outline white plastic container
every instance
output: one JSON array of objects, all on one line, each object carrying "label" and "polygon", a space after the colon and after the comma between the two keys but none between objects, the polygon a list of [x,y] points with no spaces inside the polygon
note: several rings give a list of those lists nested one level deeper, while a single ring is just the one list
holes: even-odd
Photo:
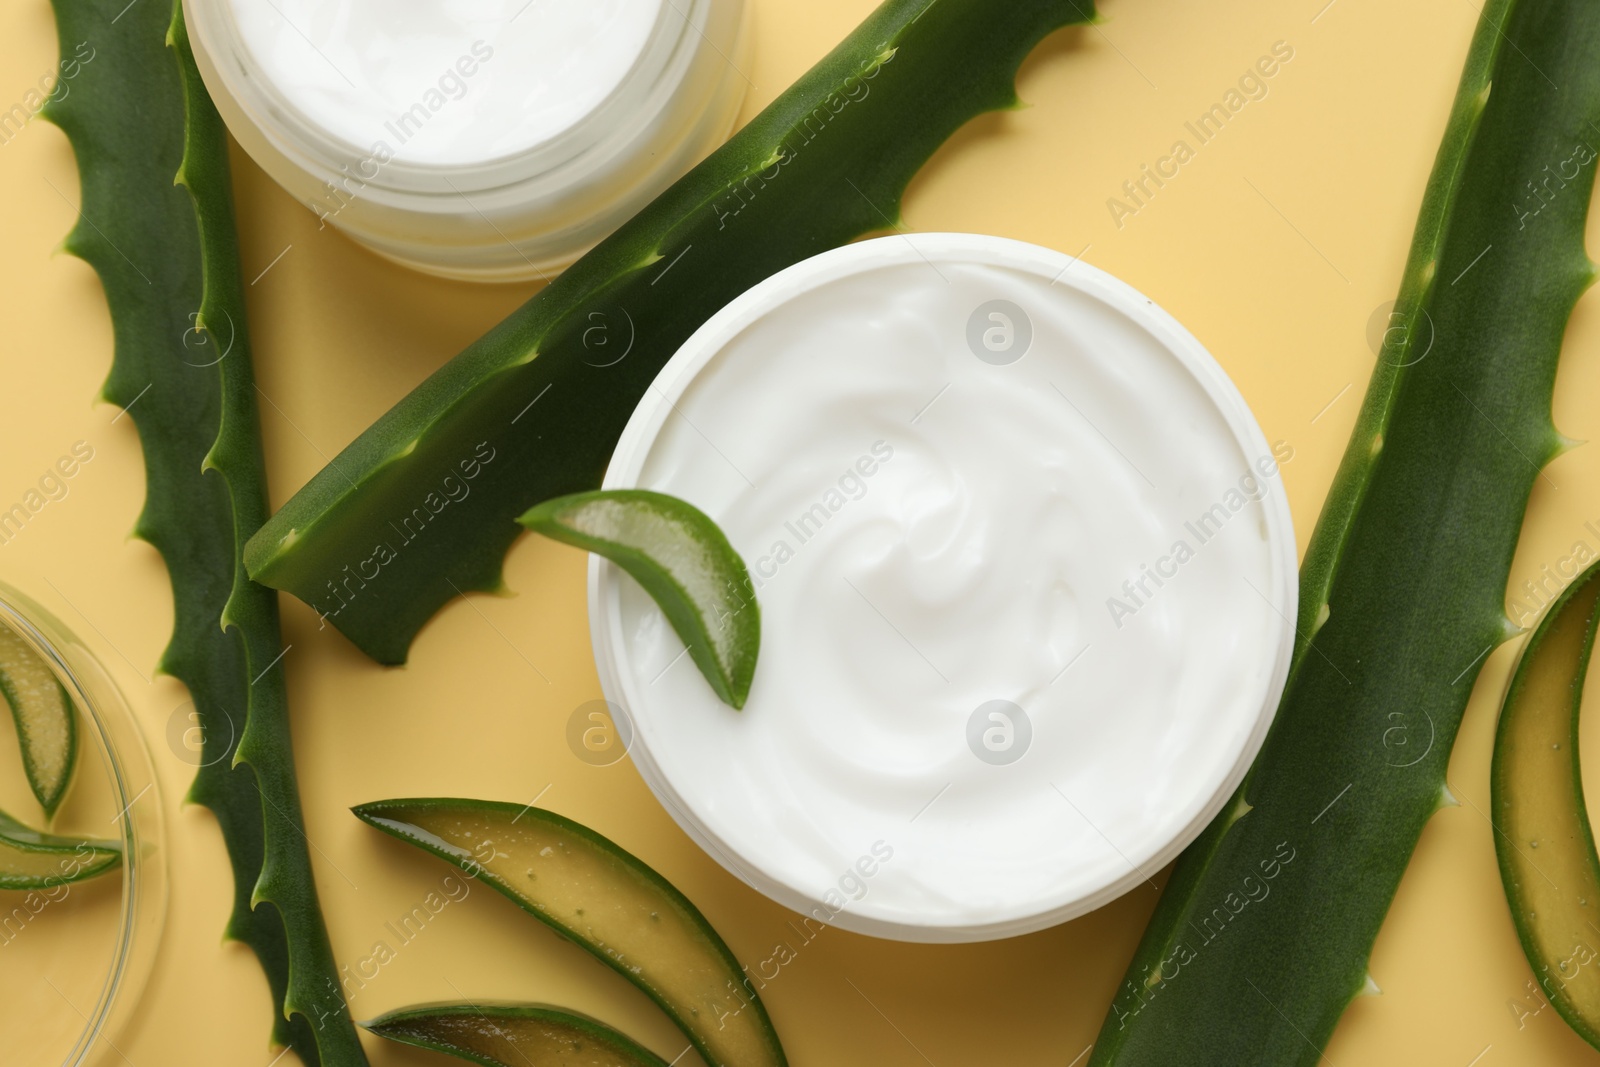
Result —
[{"label": "white plastic container", "polygon": [[1149,300],[1107,274],[1046,248],[971,234],[921,234],[862,242],[816,256],[760,283],[709,320],[670,360],[625,429],[604,484],[667,491],[698,505],[720,524],[751,570],[762,614],[761,655],[748,704],[738,713],[717,701],[650,598],[618,568],[593,556],[589,580],[592,641],[605,696],[631,717],[634,764],[677,822],[735,876],[817,922],[887,938],[932,942],[982,941],[1039,930],[1092,910],[1150,878],[1197,835],[1235,789],[1263,740],[1286,680],[1296,607],[1296,546],[1277,466],[1293,449],[1268,444],[1236,389],[1197,341]]},{"label": "white plastic container", "polygon": [[515,280],[544,276],[575,260],[726,138],[748,84],[742,72],[742,0],[183,0],[200,74],[236,140],[266,172],[325,221],[390,259],[437,275],[476,280]]}]

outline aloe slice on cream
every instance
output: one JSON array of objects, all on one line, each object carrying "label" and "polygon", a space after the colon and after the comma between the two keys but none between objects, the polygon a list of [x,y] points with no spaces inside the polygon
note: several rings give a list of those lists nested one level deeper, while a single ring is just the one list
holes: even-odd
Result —
[{"label": "aloe slice on cream", "polygon": [[687,501],[663,493],[623,489],[576,494],[551,500],[528,511],[519,521],[531,530],[606,557],[634,577],[656,602],[719,699],[737,709],[743,707],[753,679],[760,642],[760,619],[753,584],[741,558],[714,521]]}]

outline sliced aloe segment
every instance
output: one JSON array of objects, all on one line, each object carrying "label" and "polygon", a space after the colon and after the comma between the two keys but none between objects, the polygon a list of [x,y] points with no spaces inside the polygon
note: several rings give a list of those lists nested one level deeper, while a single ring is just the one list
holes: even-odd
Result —
[{"label": "sliced aloe segment", "polygon": [[619,565],[639,582],[662,610],[719,699],[737,709],[744,705],[754,675],[760,640],[759,612],[747,568],[712,518],[681,498],[645,490],[611,490],[573,494],[548,501],[527,511],[518,521],[537,533],[594,552]]},{"label": "sliced aloe segment", "polygon": [[780,1067],[787,1062],[766,1010],[728,947],[694,905],[654,870],[606,838],[581,825],[549,811],[517,804],[457,799],[406,799],[375,802],[352,809],[365,822],[446,860],[501,892],[528,912],[582,946],[640,988],[672,1018],[710,1067]]},{"label": "sliced aloe segment", "polygon": [[0,811],[0,889],[13,890],[42,889],[95,877],[121,865],[122,853],[116,843],[56,835],[34,830]]},{"label": "sliced aloe segment", "polygon": [[0,692],[10,707],[16,725],[24,768],[30,788],[48,816],[52,817],[64,797],[71,780],[76,758],[76,721],[73,706],[60,682],[36,653],[13,631],[0,625]]},{"label": "sliced aloe segment", "polygon": [[1491,773],[1491,800],[1497,832],[1495,843],[1506,896],[1526,956],[1545,995],[1571,1027],[1590,1044],[1600,1049],[1600,966],[1594,946],[1600,938],[1595,925],[1600,919],[1600,861],[1585,806],[1578,750],[1582,690],[1600,616],[1600,565],[1595,565],[1574,581],[1550,609],[1528,641],[1508,690],[1497,729]]},{"label": "sliced aloe segment", "polygon": [[363,1024],[364,1028],[391,1041],[445,1053],[489,1067],[669,1067],[667,1062],[614,1029],[586,1017],[542,1006],[509,1004],[459,1004],[408,1008],[392,1012]]},{"label": "sliced aloe segment", "polygon": [[[714,313],[751,286],[795,262],[897,223],[906,184],[950,134],[981,112],[1017,106],[1014,77],[1023,60],[1052,29],[1094,19],[1093,0],[884,0],[851,34],[704,161],[519,309],[427,379],[341,453],[251,538],[246,559],[252,579],[296,594],[380,663],[402,664],[418,628],[461,591],[497,588],[505,552],[518,533],[512,519],[530,506],[566,493],[597,487],[627,420],[670,355]],[[381,570],[360,563],[397,536],[388,523],[411,512],[442,479],[483,468],[469,495],[427,520],[428,535],[383,556]],[[345,565],[368,572],[357,597],[338,594]]]}]

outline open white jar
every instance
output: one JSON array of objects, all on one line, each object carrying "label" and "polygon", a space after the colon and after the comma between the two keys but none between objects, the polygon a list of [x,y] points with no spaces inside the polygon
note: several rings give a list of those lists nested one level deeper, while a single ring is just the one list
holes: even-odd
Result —
[{"label": "open white jar", "polygon": [[743,0],[183,0],[200,73],[232,134],[263,169],[318,216],[389,259],[438,275],[478,280],[515,280],[541,276],[576,259],[703,157],[726,136],[748,85],[741,71]]},{"label": "open white jar", "polygon": [[1097,269],[1041,247],[970,234],[918,234],[867,241],[828,252],[771,276],[712,317],[669,361],[625,429],[605,479],[606,488],[643,487],[682,496],[717,520],[751,570],[762,615],[762,647],[753,687],[741,713],[719,703],[648,596],[613,564],[591,557],[590,629],[605,696],[631,716],[634,764],[679,824],[729,870],[768,896],[822,923],[882,937],[939,943],[991,939],[1040,930],[1093,909],[1151,877],[1199,833],[1237,786],[1265,736],[1287,676],[1297,599],[1295,542],[1278,468],[1293,450],[1268,444],[1239,394],[1200,344],[1147,298]]}]

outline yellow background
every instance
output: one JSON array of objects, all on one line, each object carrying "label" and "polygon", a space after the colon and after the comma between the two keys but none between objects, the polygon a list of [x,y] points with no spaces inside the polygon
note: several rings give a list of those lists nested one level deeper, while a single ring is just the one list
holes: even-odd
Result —
[{"label": "yellow background", "polygon": [[[1394,296],[1419,202],[1477,14],[1474,0],[1212,0],[1109,0],[1104,25],[1055,35],[1024,65],[1018,87],[1028,109],[979,119],[960,132],[915,181],[904,205],[907,228],[997,233],[1076,253],[1143,290],[1188,326],[1234,377],[1269,436],[1295,447],[1284,474],[1303,548],[1374,361],[1367,330],[1375,310]],[[471,795],[541,803],[597,827],[663,871],[703,908],[743,959],[760,960],[791,934],[788,913],[735,881],[680,834],[627,762],[596,769],[572,757],[563,732],[574,707],[599,695],[586,632],[582,555],[527,539],[509,557],[510,598],[456,601],[424,632],[404,670],[379,669],[297,602],[285,598],[287,664],[309,840],[338,959],[354,963],[445,876],[447,868],[358,824],[348,805],[394,795]],[[87,266],[52,251],[74,220],[77,187],[72,155],[59,131],[37,121],[1,150],[0,500],[9,506],[77,439],[92,443],[96,459],[0,555],[0,576],[39,598],[82,634],[120,681],[149,737],[165,793],[173,892],[162,950],[136,1025],[117,1045],[136,1067],[173,1064],[267,1065],[268,998],[255,963],[241,946],[220,944],[230,876],[211,816],[179,804],[192,770],[163,741],[186,693],[171,679],[148,680],[172,617],[163,563],[149,546],[126,538],[142,499],[141,455],[131,422],[92,400],[108,367],[111,336],[99,285]],[[764,994],[796,1065],[1068,1065],[1089,1046],[1155,899],[1147,886],[1095,914],[1051,931],[1005,942],[961,947],[908,946],[829,930],[801,950]],[[235,184],[275,505],[424,376],[520,303],[534,286],[482,287],[433,280],[387,264],[317,223],[241,156]],[[1548,1008],[1519,1019],[1514,1004],[1537,1008],[1499,887],[1486,809],[1489,745],[1514,641],[1488,658],[1451,763],[1450,785],[1463,802],[1430,822],[1377,945],[1371,969],[1383,995],[1356,1001],[1326,1052],[1332,1065],[1546,1065],[1600,1062]],[[471,997],[557,1001],[614,1022],[672,1059],[684,1043],[639,993],[584,954],[482,888],[449,908],[352,1000],[358,1019],[414,1001]],[[870,0],[751,0],[755,22],[745,117],[755,113],[871,10]],[[1581,448],[1557,460],[1536,486],[1512,585],[1562,558],[1600,514],[1600,448]],[[1115,226],[1105,203],[1280,39],[1295,51],[1270,84],[1137,215]],[[1590,293],[1573,318],[1557,388],[1555,423],[1573,438],[1600,438],[1600,296]],[[54,27],[45,0],[11,0],[0,13],[0,98],[7,106],[55,63]],[[440,1062],[369,1040],[377,1064]]]}]

